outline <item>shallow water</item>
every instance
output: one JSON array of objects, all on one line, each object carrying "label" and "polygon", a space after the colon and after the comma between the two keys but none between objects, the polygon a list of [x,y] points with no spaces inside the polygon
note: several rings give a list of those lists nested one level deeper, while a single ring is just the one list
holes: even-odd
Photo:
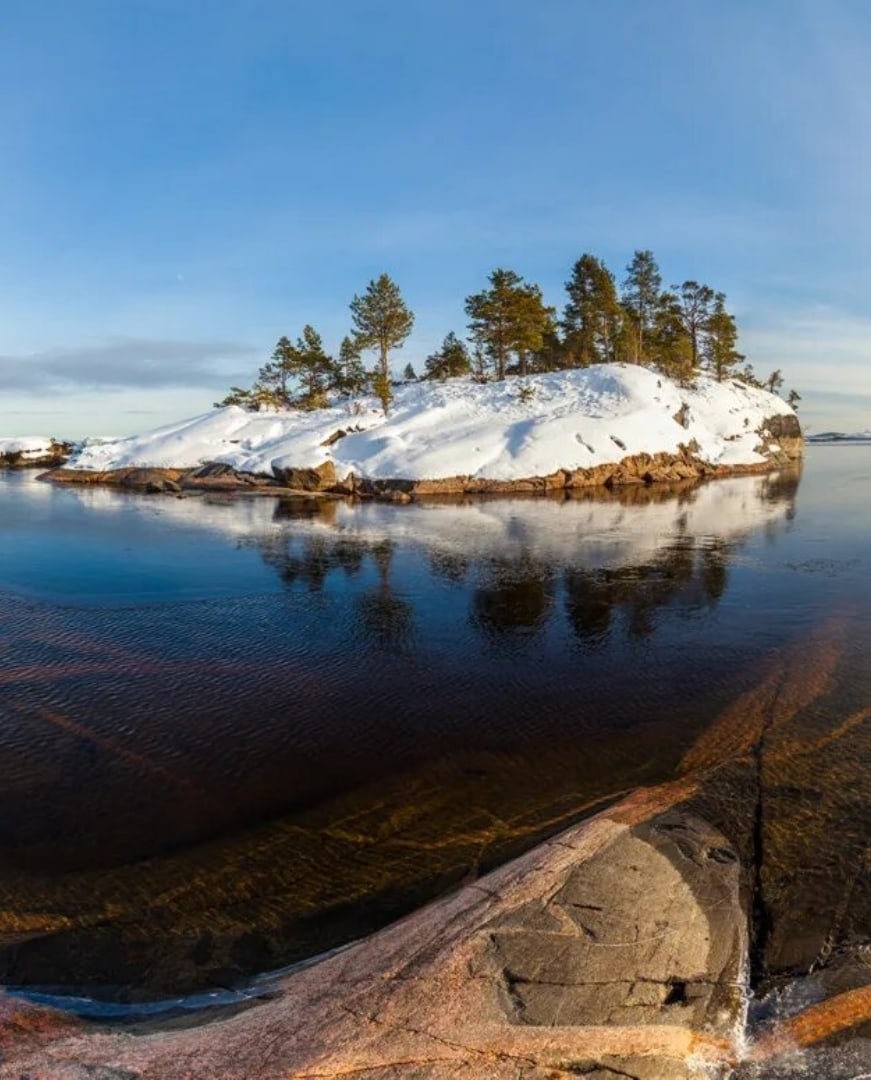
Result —
[{"label": "shallow water", "polygon": [[[559,499],[469,500],[402,507],[203,497],[181,499],[51,487],[24,473],[0,475],[0,937],[0,972],[8,982],[94,988],[136,996],[230,984],[247,973],[285,964],[351,939],[509,856],[639,784],[671,777],[704,731],[780,664],[798,675],[831,646],[832,658],[816,691],[805,693],[781,739],[811,746],[871,702],[871,590],[866,539],[871,521],[871,450],[866,447],[811,447],[803,474],[743,478],[676,490],[646,489]],[[804,763],[789,755],[766,788],[773,829],[767,845],[768,968],[801,966],[837,922],[838,941],[862,935],[865,915],[866,762],[871,763],[864,718]],[[717,804],[721,828],[739,830],[747,797],[737,772]],[[806,907],[806,939],[790,930],[779,944],[777,912]]]}]

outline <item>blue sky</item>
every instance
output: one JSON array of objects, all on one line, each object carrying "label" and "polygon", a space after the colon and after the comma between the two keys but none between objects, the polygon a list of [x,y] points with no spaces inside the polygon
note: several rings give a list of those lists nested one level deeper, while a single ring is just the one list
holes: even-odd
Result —
[{"label": "blue sky", "polygon": [[657,0],[219,0],[0,0],[0,434],[117,434],[143,430],[208,408],[232,380],[249,383],[281,334],[295,335],[310,321],[334,348],[349,325],[348,302],[373,276],[389,271],[417,315],[415,331],[394,363],[417,365],[449,329],[464,331],[463,298],[482,287],[491,268],[506,265],[541,285],[549,302],[562,307],[569,267],[584,250],[600,255],[620,278],[635,248],[652,248],[668,283],[694,277],[724,291],[742,329],[741,347],[761,375],[777,367],[803,396],[802,413],[811,430],[871,428],[871,6],[863,0]]}]

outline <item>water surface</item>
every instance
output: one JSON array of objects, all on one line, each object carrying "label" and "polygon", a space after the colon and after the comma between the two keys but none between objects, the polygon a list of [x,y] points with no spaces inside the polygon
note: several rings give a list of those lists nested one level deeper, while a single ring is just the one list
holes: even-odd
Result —
[{"label": "water surface", "polygon": [[[865,446],[811,448],[804,472],[743,478],[696,486],[585,493],[576,498],[469,500],[402,507],[242,498],[137,496],[109,490],[54,488],[25,473],[0,475],[0,937],[0,972],[6,981],[88,988],[137,996],[228,984],[250,972],[291,962],[359,935],[524,848],[634,787],[671,777],[702,733],[788,657],[796,672],[832,640],[833,668],[795,715],[808,745],[871,703],[868,536],[871,453]],[[837,923],[838,939],[865,933],[864,883],[850,870],[866,838],[864,719],[848,735],[827,742],[841,801],[833,811],[805,772],[771,784],[770,967],[800,965]],[[777,943],[776,912],[795,906],[790,880],[799,872],[822,884],[810,893],[820,916],[792,953]],[[820,842],[808,821],[841,831],[818,857],[794,841],[777,847],[782,821]],[[736,772],[719,824],[749,799]]]}]

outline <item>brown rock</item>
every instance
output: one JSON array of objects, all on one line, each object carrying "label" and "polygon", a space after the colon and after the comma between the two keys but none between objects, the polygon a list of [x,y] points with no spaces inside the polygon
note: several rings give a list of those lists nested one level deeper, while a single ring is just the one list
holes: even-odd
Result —
[{"label": "brown rock", "polygon": [[273,470],[277,479],[287,487],[305,491],[330,491],[338,485],[338,478],[334,464],[330,459],[313,468],[277,468]]},{"label": "brown rock", "polygon": [[168,491],[177,492],[181,490],[181,486],[163,469],[135,468],[126,471],[125,475],[119,479],[119,484],[122,488],[149,493],[160,493]]}]

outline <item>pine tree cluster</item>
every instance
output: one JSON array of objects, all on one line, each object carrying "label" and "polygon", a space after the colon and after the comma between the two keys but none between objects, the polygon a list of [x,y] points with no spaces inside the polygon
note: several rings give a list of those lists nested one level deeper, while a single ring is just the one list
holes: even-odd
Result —
[{"label": "pine tree cluster", "polygon": [[[629,263],[621,287],[602,260],[586,252],[575,262],[565,286],[567,299],[561,314],[544,302],[542,290],[511,270],[496,269],[488,276],[488,287],[465,298],[469,344],[450,331],[436,351],[426,358],[424,379],[444,379],[468,375],[480,381],[622,361],[652,367],[685,385],[703,370],[721,381],[733,376],[778,393],[784,381],[779,370],[761,382],[737,347],[737,327],[723,293],[691,279],[665,289],[657,262],[650,250],[637,250]],[[393,280],[384,273],[350,302],[352,328],[335,358],[325,352],[320,335],[308,324],[295,343],[283,336],[250,389],[233,388],[220,405],[314,409],[327,405],[332,394],[352,398],[374,392],[387,414],[393,396],[390,363],[391,351],[401,348],[414,326],[414,317]],[[366,350],[376,355],[375,367],[367,371],[361,358]],[[795,408],[801,396],[792,389],[788,399]],[[405,382],[416,378],[410,363],[405,370]]]}]

